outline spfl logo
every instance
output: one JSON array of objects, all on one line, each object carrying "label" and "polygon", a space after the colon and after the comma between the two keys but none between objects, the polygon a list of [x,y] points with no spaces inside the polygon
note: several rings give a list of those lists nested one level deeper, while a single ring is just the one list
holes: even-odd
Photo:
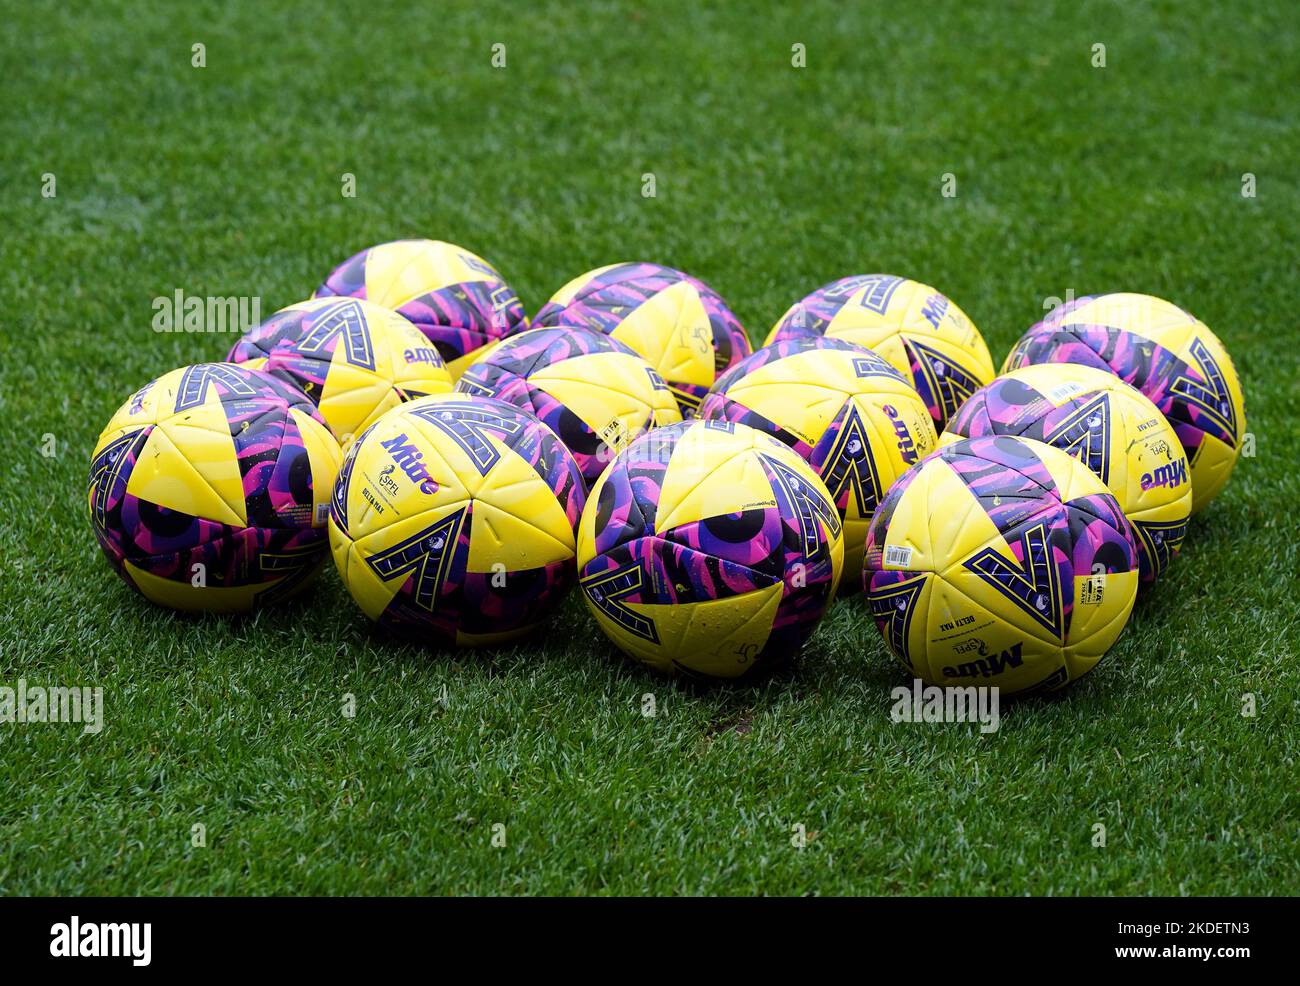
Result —
[{"label": "spfl logo", "polygon": [[438,491],[438,485],[432,477],[423,461],[423,453],[409,442],[408,438],[404,433],[379,444],[389,452],[396,464],[404,473],[423,492],[430,495]]},{"label": "spfl logo", "polygon": [[78,915],[73,915],[68,923],[57,923],[51,926],[50,954],[54,957],[105,957],[130,958],[133,965],[139,967],[148,966],[151,961],[151,923],[81,923]]}]

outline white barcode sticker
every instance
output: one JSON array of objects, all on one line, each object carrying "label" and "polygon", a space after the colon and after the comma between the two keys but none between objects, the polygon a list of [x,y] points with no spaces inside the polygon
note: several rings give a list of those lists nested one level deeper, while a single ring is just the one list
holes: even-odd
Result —
[{"label": "white barcode sticker", "polygon": [[315,525],[319,526],[324,524],[329,517],[330,503],[320,503],[315,506]]},{"label": "white barcode sticker", "polygon": [[884,568],[906,569],[910,568],[913,551],[912,547],[895,545],[886,545],[884,552]]},{"label": "white barcode sticker", "polygon": [[1045,397],[1054,405],[1059,406],[1086,389],[1081,385],[1075,382],[1065,382],[1049,387],[1043,392]]}]

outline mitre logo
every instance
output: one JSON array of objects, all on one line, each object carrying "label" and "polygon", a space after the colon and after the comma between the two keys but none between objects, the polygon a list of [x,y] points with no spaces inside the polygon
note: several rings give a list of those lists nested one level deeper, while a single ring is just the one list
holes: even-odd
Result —
[{"label": "mitre logo", "polygon": [[1007,670],[1018,668],[1023,665],[1022,643],[1015,643],[1012,647],[997,654],[985,656],[969,662],[943,668],[944,676],[952,678],[977,677],[991,677],[1002,673]]},{"label": "mitre logo", "polygon": [[435,493],[438,487],[423,461],[423,453],[413,444],[409,442],[407,435],[404,433],[380,443],[383,448],[389,452],[396,464],[412,482],[416,484],[423,493],[430,494]]}]

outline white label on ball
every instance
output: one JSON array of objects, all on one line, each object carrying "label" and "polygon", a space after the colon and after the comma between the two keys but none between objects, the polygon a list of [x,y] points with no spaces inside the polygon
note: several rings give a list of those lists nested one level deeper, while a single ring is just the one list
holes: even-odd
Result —
[{"label": "white label on ball", "polygon": [[892,545],[886,545],[884,552],[884,568],[906,569],[910,568],[913,551],[912,547]]},{"label": "white label on ball", "polygon": [[1074,382],[1065,382],[1051,387],[1044,391],[1044,396],[1054,405],[1060,405],[1072,397],[1085,390],[1083,386]]},{"label": "white label on ball", "polygon": [[328,518],[330,506],[327,502],[315,505],[315,525],[319,526],[324,524]]},{"label": "white label on ball", "polygon": [[1101,575],[1084,577],[1081,581],[1078,601],[1080,605],[1099,605],[1104,601],[1105,577]]}]

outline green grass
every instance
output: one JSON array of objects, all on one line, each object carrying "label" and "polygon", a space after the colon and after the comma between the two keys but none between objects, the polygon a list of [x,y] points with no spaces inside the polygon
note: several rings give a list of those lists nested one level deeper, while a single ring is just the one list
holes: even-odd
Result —
[{"label": "green grass", "polygon": [[[316,3],[282,11],[254,2],[158,7],[22,5],[7,12],[0,152],[3,476],[0,505],[0,683],[102,685],[108,725],[97,737],[60,725],[0,725],[0,893],[811,893],[1260,894],[1300,892],[1298,526],[1300,330],[1295,305],[1300,20],[1292,3],[971,5],[965,3],[801,4],[797,13],[736,15],[690,3],[567,5],[459,4],[436,10],[372,0],[347,12]],[[940,287],[976,319],[998,361],[1051,296],[1137,289],[1190,308],[1221,335],[1242,374],[1258,451],[1193,526],[1180,561],[1142,601],[1106,663],[1062,697],[1005,707],[1001,731],[891,724],[889,688],[903,682],[857,598],[838,603],[795,672],[752,687],[689,691],[620,661],[573,596],[548,637],[493,653],[423,653],[374,633],[330,571],[304,601],[248,620],[182,618],[146,605],[109,573],[85,518],[84,475],[97,431],[131,390],[176,365],[222,356],[232,337],[153,333],[151,299],[158,294],[261,295],[264,313],[307,296],[334,264],[369,243],[421,234],[457,241],[493,260],[534,310],[570,275],[613,260],[648,259],[690,269],[722,291],[757,340],[792,300],[834,276],[877,269],[909,274]],[[508,68],[490,67],[492,43],[507,43]],[[207,68],[190,68],[192,43],[207,44]],[[357,175],[357,198],[339,196],[342,172]],[[807,45],[807,69],[790,67],[793,43]],[[658,198],[640,197],[644,172],[657,175]],[[39,196],[44,172],[57,175],[57,198]],[[1242,173],[1257,175],[1258,197],[1241,197]],[[1107,44],[1107,68],[1090,66],[1093,43]],[[1244,692],[1259,696],[1256,718],[1240,715]],[[938,193],[945,172],[959,181],[955,200]],[[658,717],[641,716],[642,694],[657,695]],[[340,715],[344,692],[357,696],[356,718]],[[1107,847],[1091,846],[1095,822],[1108,826]],[[207,847],[190,846],[193,824],[206,825]],[[807,826],[807,848],[791,847],[793,825]],[[506,847],[491,845],[493,824],[506,825]]]}]

